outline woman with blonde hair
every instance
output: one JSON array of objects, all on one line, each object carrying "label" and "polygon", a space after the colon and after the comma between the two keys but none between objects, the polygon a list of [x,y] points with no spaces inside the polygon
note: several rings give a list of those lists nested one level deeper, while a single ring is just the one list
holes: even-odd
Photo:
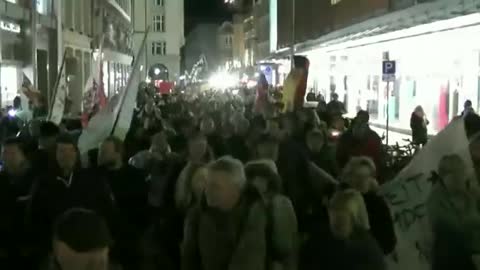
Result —
[{"label": "woman with blonde hair", "polygon": [[321,236],[321,239],[309,239],[305,250],[311,251],[302,254],[301,264],[299,269],[346,270],[386,270],[383,254],[378,244],[369,232],[370,224],[365,204],[361,193],[352,189],[345,189],[334,194],[328,205],[329,225],[328,232]]},{"label": "woman with blonde hair", "polygon": [[352,188],[361,193],[365,202],[371,226],[370,230],[375,239],[377,240],[385,255],[389,254],[394,250],[396,243],[396,237],[393,222],[389,208],[384,198],[377,193],[378,185],[376,178],[376,168],[374,163],[369,157],[354,157],[348,162],[343,171],[342,177],[342,181],[347,187]]}]

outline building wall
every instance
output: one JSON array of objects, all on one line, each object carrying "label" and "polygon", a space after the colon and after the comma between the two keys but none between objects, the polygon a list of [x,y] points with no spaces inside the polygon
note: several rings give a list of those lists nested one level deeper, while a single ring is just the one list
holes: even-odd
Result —
[{"label": "building wall", "polygon": [[[315,0],[296,0],[295,14],[295,43],[299,43],[315,39],[330,32],[340,29],[375,16],[379,16],[391,10],[390,4],[394,5],[395,1],[383,0],[343,0],[334,5],[332,5],[330,0],[321,1]],[[278,1],[278,47],[279,49],[291,46],[293,29],[292,22],[292,1]],[[405,8],[412,5],[415,2],[411,2],[400,3],[398,8]],[[399,1],[410,1],[408,0],[396,0]]]},{"label": "building wall", "polygon": [[244,31],[245,35],[245,52],[243,62],[246,67],[254,66],[255,64],[256,53],[257,49],[257,45],[255,29],[254,24],[254,19],[253,15],[250,13],[245,16],[245,18],[243,24]]},{"label": "building wall", "polygon": [[217,37],[217,44],[219,59],[219,68],[226,68],[228,69],[233,68],[233,34],[234,30],[232,22],[225,22],[218,28]]},{"label": "building wall", "polygon": [[[20,95],[23,99],[23,105],[27,108],[27,100],[25,96],[22,96],[21,86],[24,72],[34,83],[33,74],[34,69],[32,53],[33,43],[33,35],[30,34],[32,26],[31,21],[32,1],[20,0],[0,0],[0,20],[2,24],[0,32],[0,106],[11,105],[12,101],[15,96]],[[56,43],[55,37],[49,35],[53,30],[54,25],[50,7],[51,0],[39,0],[36,7],[37,13],[36,42],[37,56],[37,64],[35,68],[38,72],[38,82],[37,87],[42,93],[46,93],[51,86],[50,73],[48,68],[51,43]],[[52,54],[56,54],[54,49]]]},{"label": "building wall", "polygon": [[131,33],[131,2],[124,0],[108,0],[92,1],[62,0],[63,46],[66,52],[66,69],[69,93],[69,97],[72,101],[72,109],[71,114],[76,115],[82,111],[82,101],[86,83],[90,74],[93,60],[92,49],[98,49],[102,43],[103,53],[103,82],[106,95],[110,96],[119,89],[126,86],[132,51],[129,40]]},{"label": "building wall", "polygon": [[243,16],[239,14],[235,14],[233,20],[233,41],[232,56],[233,60],[243,66],[243,61],[245,53],[245,37],[243,20]]},{"label": "building wall", "polygon": [[381,15],[387,12],[389,7],[389,0],[358,0],[354,1],[344,0],[335,5],[331,6],[330,13],[334,14],[332,23],[334,29],[337,29],[348,26],[367,19],[373,17]]},{"label": "building wall", "polygon": [[185,58],[186,68],[189,73],[195,64],[199,61],[201,56],[203,55],[207,62],[209,70],[215,70],[218,68],[219,60],[217,34],[218,29],[219,25],[215,24],[198,24],[187,36],[185,46]]},{"label": "building wall", "polygon": [[[152,65],[159,64],[163,64],[168,68],[170,75],[170,80],[176,80],[180,74],[180,65],[181,47],[185,44],[184,31],[184,0],[163,0],[164,6],[156,5],[156,1],[152,0],[135,0],[133,9],[134,45],[134,50],[138,51],[147,28],[151,28],[146,44],[146,49],[143,56],[142,63],[142,76],[146,78],[148,70]],[[165,32],[156,32],[154,28],[154,16],[165,16]],[[152,47],[154,42],[165,42],[166,46],[166,55],[157,55],[152,52]]]},{"label": "building wall", "polygon": [[263,0],[261,1],[254,2],[253,9],[255,30],[256,36],[257,45],[256,52],[256,61],[261,60],[269,56],[270,52],[270,35],[269,12],[269,0]]}]

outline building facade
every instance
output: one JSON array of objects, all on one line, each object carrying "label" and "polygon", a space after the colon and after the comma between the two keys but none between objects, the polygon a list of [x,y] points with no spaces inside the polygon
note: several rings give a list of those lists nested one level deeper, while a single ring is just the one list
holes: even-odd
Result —
[{"label": "building facade", "polygon": [[219,59],[219,69],[229,70],[234,68],[235,66],[233,62],[233,41],[234,31],[233,24],[228,21],[221,24],[217,31],[217,44]]},{"label": "building facade", "polygon": [[240,14],[235,14],[233,17],[233,28],[232,53],[232,57],[233,61],[237,66],[244,67],[245,44],[245,40],[244,23],[243,16]]},{"label": "building facade", "polygon": [[195,71],[199,69],[198,65],[201,64],[202,74],[195,74],[196,79],[207,79],[210,74],[211,73],[218,69],[220,62],[218,51],[218,42],[217,33],[219,28],[219,24],[199,24],[187,34],[184,50],[185,65],[187,73],[193,76]]},{"label": "building facade", "polygon": [[[33,1],[27,0],[0,0],[0,106],[4,107],[8,105],[12,105],[12,101],[17,95],[21,95],[21,88],[24,72],[32,81],[36,81],[37,88],[45,95],[53,84],[52,78],[49,74],[49,65],[57,66],[57,51],[50,46],[56,43],[56,27],[51,6],[51,1],[47,0],[42,0],[36,1],[36,6],[32,8]],[[37,76],[38,80],[34,80],[33,75],[33,70],[37,70]],[[35,30],[33,32],[32,17],[36,19]],[[27,99],[23,95],[23,105],[27,108]],[[35,61],[32,56],[34,46],[36,56]],[[33,10],[36,10],[34,17]]]},{"label": "building facade", "polygon": [[[276,69],[277,75],[286,71],[293,44],[295,54],[305,55],[311,60],[308,87],[323,94],[328,100],[333,93],[338,94],[353,116],[359,108],[370,111],[372,122],[384,127],[387,117],[392,127],[408,132],[410,114],[416,106],[422,105],[430,121],[429,132],[436,133],[445,127],[451,119],[461,112],[465,100],[470,99],[476,110],[480,109],[480,64],[480,49],[477,39],[480,29],[480,7],[477,0],[330,0],[326,1],[310,0],[285,1],[275,0],[252,0],[251,27],[244,27],[247,42],[250,32],[253,37],[246,45],[246,59],[261,69],[263,64]],[[381,67],[387,51],[391,60],[397,61],[397,72],[395,80],[389,86],[382,80]],[[261,18],[268,3],[270,51],[267,56],[263,55],[265,38],[265,21]],[[252,58],[249,54],[250,50],[254,51]]]},{"label": "building facade", "polygon": [[145,32],[150,29],[144,53],[141,60],[141,75],[143,78],[152,77],[156,77],[163,80],[176,81],[180,75],[181,49],[185,43],[184,38],[184,0],[134,0],[133,6],[134,51],[139,51]]},{"label": "building facade", "polygon": [[[133,57],[132,45],[133,31],[131,23],[132,6],[129,0],[109,0],[91,1],[63,0],[61,4],[63,32],[62,31],[63,46],[66,53],[66,69],[69,92],[69,96],[72,102],[72,115],[82,111],[82,101],[86,83],[89,76],[94,58],[102,57],[103,63],[103,83],[105,94],[109,97],[126,85]],[[102,55],[98,56],[98,49],[102,46]]]},{"label": "building facade", "polygon": [[[0,0],[0,44],[1,48],[0,61],[0,97],[2,106],[9,105],[15,96],[23,94],[20,92],[24,74],[36,85],[48,104],[53,95],[52,91],[58,76],[57,69],[65,56],[65,66],[67,77],[68,97],[72,103],[70,114],[75,116],[81,113],[84,88],[90,73],[95,51],[103,43],[104,81],[106,96],[111,95],[116,89],[125,86],[132,58],[131,0],[107,0],[89,1],[67,0]],[[31,5],[35,2],[36,6]]]}]

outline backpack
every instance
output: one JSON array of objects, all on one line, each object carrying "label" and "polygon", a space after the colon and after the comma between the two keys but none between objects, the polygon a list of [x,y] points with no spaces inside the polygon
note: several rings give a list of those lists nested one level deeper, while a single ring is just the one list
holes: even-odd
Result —
[{"label": "backpack", "polygon": [[[274,210],[274,201],[273,197],[270,199],[263,196],[259,193],[257,189],[250,186],[247,186],[243,196],[247,201],[241,222],[239,226],[238,242],[243,235],[245,231],[248,220],[248,217],[254,204],[260,201],[264,207],[266,212],[266,217],[265,236],[266,236],[265,269],[273,269],[272,265],[274,262],[279,263],[283,262],[290,254],[280,249],[275,243],[274,237],[275,237],[274,229],[275,225]],[[193,209],[193,218],[192,218],[195,230],[196,238],[199,234],[199,223],[202,212],[205,208],[201,205],[205,205],[205,199],[203,198],[201,203]],[[196,256],[200,256],[198,253]]]}]

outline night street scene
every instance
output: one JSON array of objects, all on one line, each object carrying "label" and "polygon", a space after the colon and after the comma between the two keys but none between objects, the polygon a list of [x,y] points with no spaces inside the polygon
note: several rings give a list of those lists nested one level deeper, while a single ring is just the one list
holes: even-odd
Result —
[{"label": "night street scene", "polygon": [[0,0],[0,270],[480,270],[480,47],[480,0]]}]

